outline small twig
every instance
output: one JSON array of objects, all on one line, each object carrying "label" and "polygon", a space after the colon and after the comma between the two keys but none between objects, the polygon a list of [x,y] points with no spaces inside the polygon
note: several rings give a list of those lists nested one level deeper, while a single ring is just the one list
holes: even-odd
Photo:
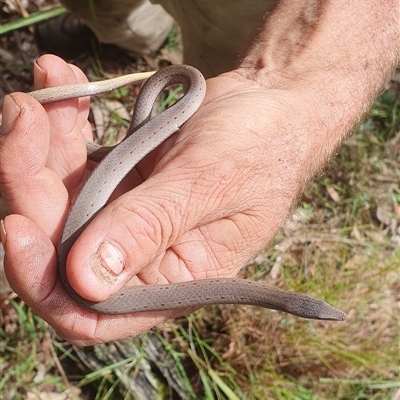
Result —
[{"label": "small twig", "polygon": [[22,3],[21,0],[15,0],[17,4],[21,14],[24,18],[27,18],[29,15],[28,11],[26,9]]},{"label": "small twig", "polygon": [[64,384],[67,388],[71,387],[70,383],[66,374],[63,367],[60,362],[56,352],[54,348],[52,340],[51,340],[49,336],[47,339],[50,352],[51,352],[53,359],[54,362],[63,380]]},{"label": "small twig", "polygon": [[[29,17],[29,13],[28,12],[22,3],[21,0],[15,0],[17,4],[21,14],[23,18],[27,18]],[[31,34],[33,34],[33,28],[34,27],[30,26],[28,28]]]}]

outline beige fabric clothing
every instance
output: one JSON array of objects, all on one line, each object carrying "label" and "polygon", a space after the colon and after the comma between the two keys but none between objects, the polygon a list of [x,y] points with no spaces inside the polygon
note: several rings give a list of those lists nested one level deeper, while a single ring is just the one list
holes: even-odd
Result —
[{"label": "beige fabric clothing", "polygon": [[88,25],[96,35],[101,42],[114,44],[120,47],[135,53],[145,55],[154,52],[161,46],[171,29],[173,24],[173,18],[159,5],[152,4],[147,0],[93,0],[93,10],[90,6],[91,2],[78,0],[62,0],[61,2],[74,14],[76,15]]},{"label": "beige fabric clothing", "polygon": [[273,8],[275,1],[267,0],[238,0],[234,1],[220,0],[151,0],[155,3],[161,4],[174,18],[181,27],[184,47],[184,62],[197,67],[207,76],[212,76],[230,70],[237,64],[240,54],[246,49],[252,32],[259,27],[266,13]]},{"label": "beige fabric clothing", "polygon": [[258,27],[268,11],[272,10],[276,0],[239,0],[235,1],[219,0],[152,0],[153,5],[147,0],[94,0],[94,10],[89,9],[89,2],[83,2],[79,0],[63,0],[62,3],[88,24],[102,42],[115,44],[121,47],[139,54],[148,54],[158,49],[167,36],[172,26],[172,16],[181,27],[184,47],[184,62],[197,67],[208,77],[233,69],[238,62],[240,53],[245,50],[252,32]]}]

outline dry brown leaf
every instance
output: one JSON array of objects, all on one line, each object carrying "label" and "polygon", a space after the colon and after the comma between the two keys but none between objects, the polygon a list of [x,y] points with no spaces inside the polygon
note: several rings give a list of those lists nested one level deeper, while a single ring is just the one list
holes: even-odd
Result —
[{"label": "dry brown leaf", "polygon": [[376,214],[377,219],[385,225],[390,225],[392,219],[390,215],[391,211],[390,209],[390,205],[386,203],[387,204],[380,205],[377,207]]},{"label": "dry brown leaf", "polygon": [[337,203],[339,203],[341,200],[339,193],[332,187],[327,187],[327,191],[329,195],[332,199],[334,201]]},{"label": "dry brown leaf", "polygon": [[281,272],[281,265],[282,257],[278,256],[270,271],[269,276],[272,278],[270,279],[276,280],[279,276]]},{"label": "dry brown leaf", "polygon": [[352,234],[357,240],[361,241],[362,239],[361,233],[360,232],[357,226],[358,225],[354,225],[352,230]]},{"label": "dry brown leaf", "polygon": [[398,219],[400,219],[400,204],[398,203],[393,203],[393,210]]},{"label": "dry brown leaf", "polygon": [[315,276],[317,269],[315,264],[308,264],[305,269],[306,273],[306,276],[311,277]]}]

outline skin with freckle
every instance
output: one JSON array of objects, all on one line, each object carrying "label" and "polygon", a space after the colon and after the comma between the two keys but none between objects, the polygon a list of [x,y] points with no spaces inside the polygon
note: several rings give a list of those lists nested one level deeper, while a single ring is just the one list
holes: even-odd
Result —
[{"label": "skin with freckle", "polygon": [[[180,128],[196,111],[203,101],[205,94],[205,80],[197,69],[186,66],[172,66],[160,70],[147,81],[138,97],[131,123],[124,141],[110,150],[91,146],[88,141],[88,158],[98,161],[102,159],[83,186],[67,216],[58,246],[58,261],[60,277],[67,291],[74,300],[88,310],[103,314],[124,314],[136,312],[170,310],[188,307],[198,307],[207,304],[248,304],[287,312],[304,318],[334,320],[345,320],[345,314],[324,302],[304,294],[285,291],[280,289],[256,282],[239,279],[208,279],[164,285],[153,285],[125,287],[108,300],[96,303],[87,300],[78,295],[68,282],[66,268],[68,253],[79,236],[90,222],[105,205],[120,182],[144,157]],[[86,91],[84,85],[63,86],[29,93],[42,103],[44,103],[97,93],[126,84],[131,78],[122,77],[113,80],[108,86],[106,81]],[[174,105],[154,118],[149,120],[152,107],[158,95],[165,87],[178,83],[183,84],[186,89],[185,95]],[[106,275],[101,259],[94,263],[99,271],[94,271],[107,281],[112,281],[112,276],[121,272],[123,265],[121,258],[121,265],[113,265],[113,269]],[[102,257],[107,260],[113,247],[102,249]]]}]

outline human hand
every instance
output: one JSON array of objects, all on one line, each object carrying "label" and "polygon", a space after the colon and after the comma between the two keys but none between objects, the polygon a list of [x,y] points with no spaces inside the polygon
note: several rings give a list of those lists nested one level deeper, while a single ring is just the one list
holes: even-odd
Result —
[{"label": "human hand", "polygon": [[[143,161],[118,190],[118,196],[87,228],[71,251],[67,266],[70,283],[80,295],[94,301],[106,300],[125,284],[162,284],[202,278],[235,276],[242,265],[268,242],[285,219],[292,202],[310,174],[305,164],[308,157],[307,140],[294,129],[289,131],[293,120],[286,110],[299,107],[303,99],[290,97],[287,91],[266,92],[265,88],[233,72],[209,81],[206,100],[195,116],[175,135]],[[54,246],[57,242],[65,215],[87,173],[86,154],[83,138],[91,138],[91,130],[87,121],[88,99],[70,100],[42,107],[29,96],[14,93],[12,97],[19,110],[7,99],[4,106],[0,156],[1,189],[13,214],[5,219],[7,263],[6,270],[11,286],[30,306],[68,340],[77,344],[88,344],[119,339],[138,334],[165,319],[182,314],[186,310],[117,316],[96,315],[81,308],[66,294],[58,279]],[[37,62],[47,73],[47,79],[36,69],[36,86],[49,86],[85,81],[84,75],[77,69],[52,56],[44,56]],[[109,256],[109,264],[105,274],[95,273],[94,255],[105,250]]]}]

